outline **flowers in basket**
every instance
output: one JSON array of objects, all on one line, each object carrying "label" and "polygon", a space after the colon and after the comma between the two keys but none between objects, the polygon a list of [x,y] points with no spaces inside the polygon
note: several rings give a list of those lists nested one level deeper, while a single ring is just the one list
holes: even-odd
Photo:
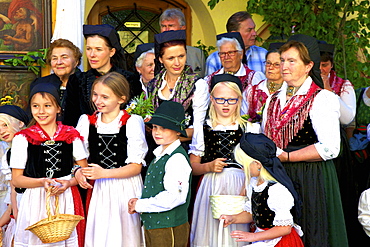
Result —
[{"label": "flowers in basket", "polygon": [[150,93],[147,98],[144,92],[142,92],[140,96],[134,97],[128,104],[125,110],[126,110],[128,114],[135,114],[140,116],[145,120],[150,118],[154,112],[154,107],[152,103],[152,99],[153,97]]}]

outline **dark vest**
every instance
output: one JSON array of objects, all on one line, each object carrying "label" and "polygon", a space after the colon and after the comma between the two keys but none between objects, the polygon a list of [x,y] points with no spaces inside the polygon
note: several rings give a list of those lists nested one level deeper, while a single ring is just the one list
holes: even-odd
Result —
[{"label": "dark vest", "polygon": [[253,220],[259,228],[265,229],[266,228],[270,228],[274,227],[273,222],[275,216],[275,212],[274,212],[268,207],[267,200],[269,196],[268,195],[268,191],[270,187],[271,186],[277,183],[273,182],[269,182],[265,189],[261,192],[256,192],[253,190],[251,203],[252,203]]},{"label": "dark vest", "polygon": [[[144,225],[146,230],[153,229],[175,227],[183,224],[188,221],[188,208],[190,200],[190,186],[185,203],[174,208],[168,211],[155,213],[142,213],[140,214],[142,221]],[[182,146],[178,146],[170,155],[167,154],[162,157],[156,162],[153,160],[148,169],[145,179],[144,186],[141,198],[143,199],[153,197],[164,190],[163,180],[165,173],[165,167],[167,162],[170,157],[177,153],[181,153],[186,157],[190,167],[190,161],[187,154]],[[191,176],[190,174],[189,184],[191,184]]]}]

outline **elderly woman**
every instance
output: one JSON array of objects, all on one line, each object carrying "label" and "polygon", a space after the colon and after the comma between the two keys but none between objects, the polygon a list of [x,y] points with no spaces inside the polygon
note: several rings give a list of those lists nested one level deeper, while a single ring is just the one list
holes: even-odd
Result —
[{"label": "elderly woman", "polygon": [[156,74],[154,79],[149,82],[148,87],[148,93],[153,94],[153,103],[155,110],[164,100],[169,100],[181,103],[185,110],[186,118],[190,121],[186,122],[188,139],[180,139],[183,141],[190,141],[193,135],[193,130],[202,128],[208,105],[209,100],[208,85],[203,79],[199,79],[198,77],[186,63],[186,35],[184,30],[179,30],[177,31],[168,31],[155,35],[155,48],[156,58],[161,64],[163,66],[158,74]]},{"label": "elderly woman", "polygon": [[[138,46],[136,51],[135,54],[139,55],[135,63],[135,68],[138,73],[139,73],[142,90],[144,92],[145,92],[146,96],[148,96],[147,90],[147,86],[150,80],[154,79],[154,70],[155,66],[154,59],[155,59],[154,48],[149,48],[154,46],[153,42],[148,44],[143,44]],[[145,47],[142,51],[139,47],[144,45],[150,45]],[[141,53],[139,56],[140,51]]]},{"label": "elderly woman", "polygon": [[[41,83],[48,83],[53,84],[56,88],[60,89],[60,98],[61,106],[63,111],[65,110],[66,102],[66,93],[65,93],[67,85],[73,81],[78,82],[77,76],[81,73],[77,67],[81,61],[82,54],[79,48],[74,45],[71,41],[64,39],[58,39],[52,42],[46,56],[46,63],[50,65],[53,72],[53,74],[43,77],[37,79],[31,83],[30,87],[31,91],[36,84]],[[64,120],[62,116],[60,120]]]},{"label": "elderly woman", "polygon": [[75,126],[81,114],[92,114],[95,109],[90,103],[92,83],[99,77],[113,71],[120,73],[127,79],[130,84],[131,93],[130,94],[131,97],[139,95],[141,92],[141,87],[137,77],[132,73],[125,70],[125,61],[123,49],[121,46],[118,34],[114,28],[106,23],[102,25],[83,25],[83,33],[86,39],[86,55],[91,69],[80,74],[77,82],[67,84],[67,90],[66,107],[64,121],[63,123],[67,125]]},{"label": "elderly woman", "polygon": [[249,83],[254,85],[258,83],[265,78],[264,74],[261,72],[254,71],[248,68],[246,64],[245,57],[245,52],[244,43],[242,38],[239,32],[232,32],[228,33],[217,35],[217,47],[219,52],[218,54],[221,60],[222,68],[211,74],[207,78],[209,84],[214,75],[227,73],[239,77],[242,83],[243,92]]},{"label": "elderly woman", "polygon": [[246,109],[242,109],[248,116],[248,120],[254,122],[261,122],[261,112],[264,105],[269,95],[271,95],[280,89],[283,85],[287,85],[283,81],[282,75],[280,69],[280,55],[279,51],[275,49],[267,52],[266,56],[265,67],[265,71],[266,79],[262,81],[255,85],[249,84],[246,89],[243,97],[246,102]]},{"label": "elderly woman", "polygon": [[288,86],[283,88],[268,99],[263,114],[264,133],[279,147],[278,156],[283,163],[288,174],[297,188],[302,200],[302,209],[301,225],[304,233],[303,238],[305,246],[348,246],[347,238],[337,176],[332,159],[338,156],[340,148],[340,126],[339,119],[340,115],[338,98],[331,92],[324,89],[319,70],[320,56],[316,39],[308,36],[299,34],[291,37],[288,42],[280,48],[281,56],[281,67],[283,78]]}]

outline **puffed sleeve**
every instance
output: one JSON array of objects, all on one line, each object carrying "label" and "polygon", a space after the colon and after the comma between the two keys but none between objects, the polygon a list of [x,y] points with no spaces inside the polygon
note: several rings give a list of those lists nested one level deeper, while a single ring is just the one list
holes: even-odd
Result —
[{"label": "puffed sleeve", "polygon": [[203,79],[199,79],[196,83],[196,88],[194,93],[193,102],[193,114],[194,118],[193,125],[193,130],[194,130],[192,138],[192,142],[189,146],[189,153],[192,153],[198,156],[202,156],[204,149],[204,143],[203,124],[204,124],[210,99],[209,89],[207,82]]},{"label": "puffed sleeve", "polygon": [[26,164],[28,157],[27,153],[28,143],[26,137],[22,135],[17,135],[13,138],[12,145],[12,151],[11,149],[12,154],[18,154],[16,155],[11,155],[10,160],[10,166],[11,168],[20,169],[25,169]]},{"label": "puffed sleeve", "polygon": [[347,80],[343,85],[339,100],[340,104],[340,120],[341,124],[346,125],[350,124],[354,118],[356,113],[356,97],[354,89],[352,84]]},{"label": "puffed sleeve", "polygon": [[321,90],[317,95],[314,100],[311,110],[309,114],[311,119],[313,128],[318,138],[318,142],[314,144],[316,149],[323,160],[329,160],[337,157],[339,153],[340,149],[340,125],[339,121],[340,113],[339,100],[337,96],[331,92],[327,90]]},{"label": "puffed sleeve", "polygon": [[135,115],[131,115],[126,124],[126,134],[128,142],[127,147],[127,158],[125,163],[134,163],[146,165],[146,163],[144,159],[147,153],[148,148],[145,137],[145,129],[144,122],[141,116]]},{"label": "puffed sleeve", "polygon": [[275,217],[273,223],[276,226],[290,226],[294,225],[293,217],[291,213],[290,212],[291,209],[294,205],[294,199],[288,189],[279,183],[276,183],[270,187],[268,191],[269,197],[267,200],[267,203],[270,209],[275,212]]},{"label": "puffed sleeve", "polygon": [[359,200],[358,209],[358,219],[364,230],[366,234],[370,237],[370,189],[368,189],[362,192]]},{"label": "puffed sleeve", "polygon": [[88,115],[84,114],[82,115],[81,115],[79,119],[77,124],[76,129],[84,139],[84,145],[86,149],[87,155],[89,155],[88,149],[89,147],[88,139],[89,135],[89,126],[90,124],[88,119]]}]

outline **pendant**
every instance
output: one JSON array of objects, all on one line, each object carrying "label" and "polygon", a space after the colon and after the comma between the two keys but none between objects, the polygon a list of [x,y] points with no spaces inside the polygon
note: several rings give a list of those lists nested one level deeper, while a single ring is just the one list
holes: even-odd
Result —
[{"label": "pendant", "polygon": [[55,143],[55,141],[53,140],[48,140],[43,143],[46,145],[54,145]]},{"label": "pendant", "polygon": [[287,96],[292,97],[296,92],[298,88],[297,88],[293,86],[288,86],[286,93]]}]

